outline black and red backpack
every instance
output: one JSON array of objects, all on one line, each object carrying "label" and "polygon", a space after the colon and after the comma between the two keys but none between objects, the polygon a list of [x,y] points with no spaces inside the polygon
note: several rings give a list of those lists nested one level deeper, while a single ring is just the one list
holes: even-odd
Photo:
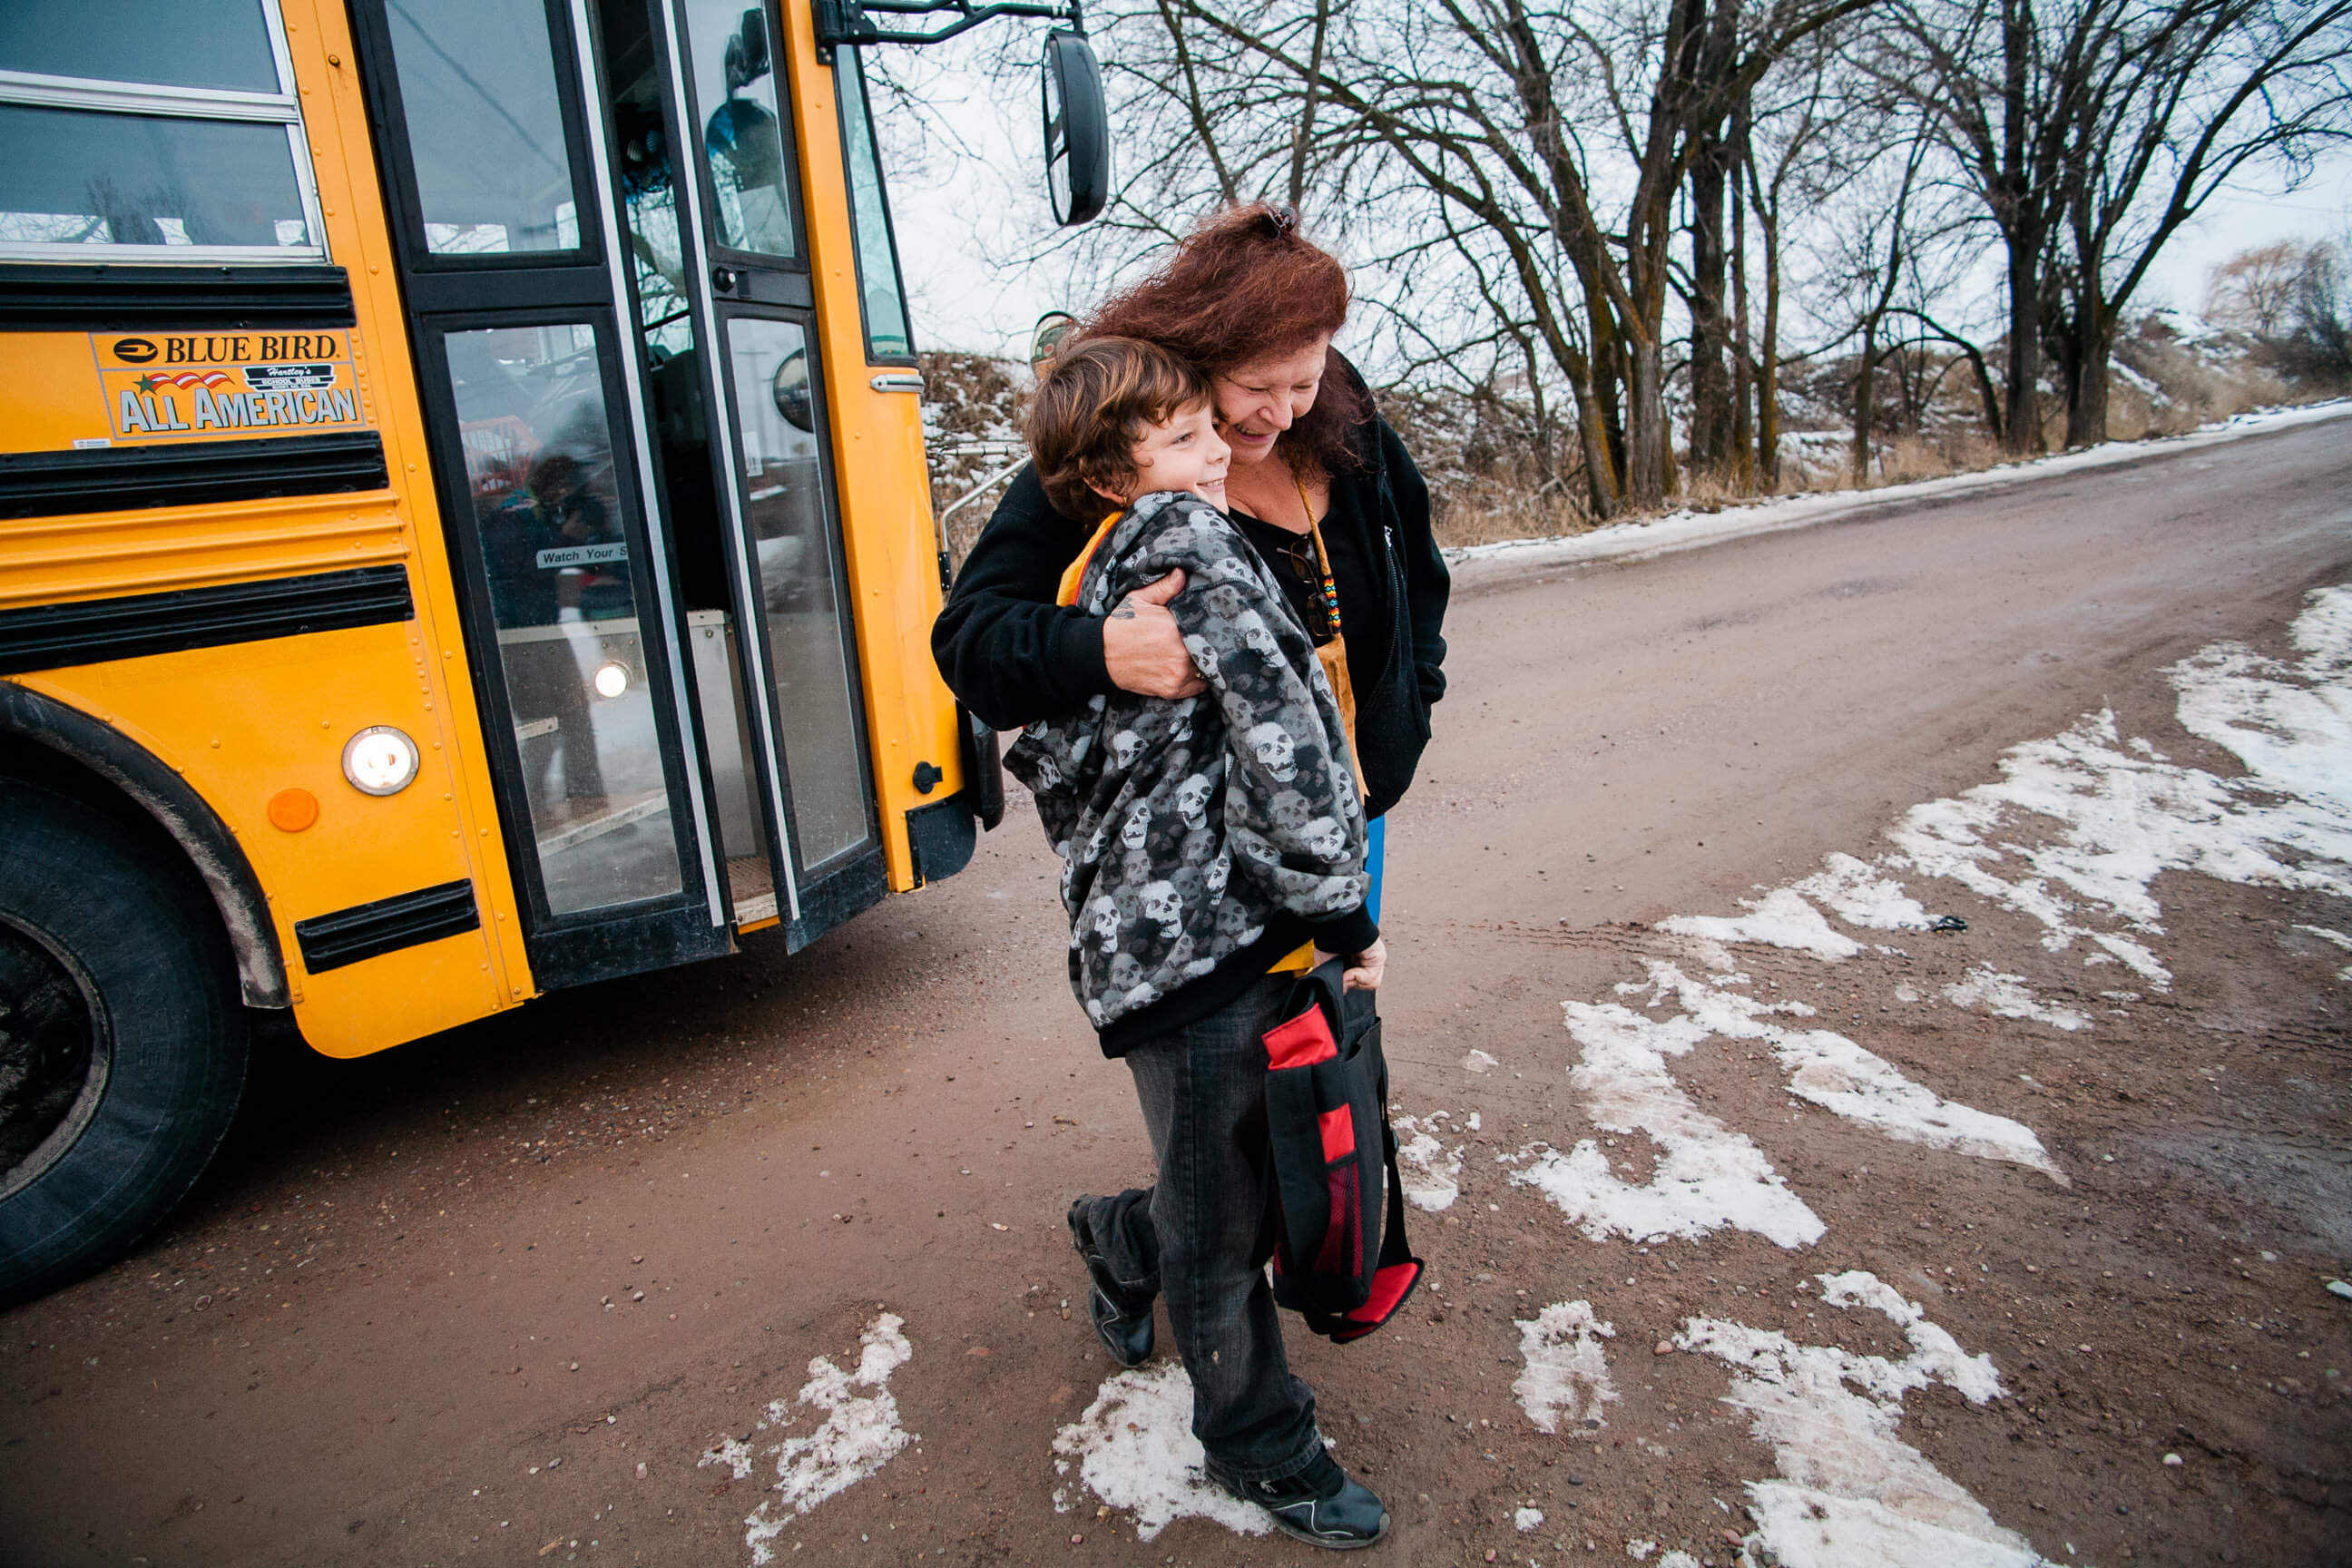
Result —
[{"label": "black and red backpack", "polygon": [[1372,993],[1343,991],[1344,961],[1336,958],[1298,978],[1284,1021],[1262,1036],[1269,1058],[1265,1096],[1276,1195],[1274,1289],[1277,1304],[1299,1312],[1312,1331],[1342,1344],[1373,1332],[1397,1313],[1417,1283],[1424,1265],[1412,1255],[1405,1235],[1403,1196],[1397,1171],[1398,1144],[1387,1114],[1387,1073]]}]

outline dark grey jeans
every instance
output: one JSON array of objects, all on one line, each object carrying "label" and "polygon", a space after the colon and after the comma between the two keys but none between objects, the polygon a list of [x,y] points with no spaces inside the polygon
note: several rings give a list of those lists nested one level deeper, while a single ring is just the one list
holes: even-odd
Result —
[{"label": "dark grey jeans", "polygon": [[1295,976],[1267,976],[1219,1012],[1126,1052],[1157,1160],[1158,1184],[1095,1200],[1086,1218],[1099,1250],[1136,1309],[1162,1295],[1179,1352],[1194,1388],[1192,1429],[1215,1469],[1241,1482],[1281,1479],[1307,1467],[1320,1450],[1312,1391],[1288,1371],[1276,1305],[1264,1269],[1272,1249],[1271,1179],[1264,1099],[1266,1059],[1260,1035],[1278,1020]]}]

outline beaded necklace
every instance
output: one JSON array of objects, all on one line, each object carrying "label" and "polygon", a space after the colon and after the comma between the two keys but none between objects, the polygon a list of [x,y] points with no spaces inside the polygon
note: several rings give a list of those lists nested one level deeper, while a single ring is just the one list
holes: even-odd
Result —
[{"label": "beaded necklace", "polygon": [[1326,640],[1339,634],[1340,626],[1339,601],[1336,582],[1307,489],[1302,479],[1294,472],[1293,478],[1302,506],[1302,510],[1308,521],[1319,578],[1319,595],[1324,614]]}]

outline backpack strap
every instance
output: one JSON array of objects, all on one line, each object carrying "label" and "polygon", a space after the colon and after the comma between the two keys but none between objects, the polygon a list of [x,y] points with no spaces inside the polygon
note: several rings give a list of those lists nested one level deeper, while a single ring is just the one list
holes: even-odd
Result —
[{"label": "backpack strap", "polygon": [[1405,1205],[1398,1168],[1399,1145],[1383,1099],[1381,1119],[1388,1189],[1383,1239],[1370,1294],[1365,1304],[1346,1313],[1328,1334],[1336,1343],[1345,1343],[1366,1336],[1386,1324],[1404,1307],[1426,1267],[1412,1251],[1405,1231]]},{"label": "backpack strap", "polygon": [[1125,515],[1125,509],[1119,509],[1106,517],[1087,542],[1075,560],[1066,568],[1058,583],[1055,604],[1062,606],[1072,606],[1076,604],[1078,593],[1087,569],[1118,521]]}]

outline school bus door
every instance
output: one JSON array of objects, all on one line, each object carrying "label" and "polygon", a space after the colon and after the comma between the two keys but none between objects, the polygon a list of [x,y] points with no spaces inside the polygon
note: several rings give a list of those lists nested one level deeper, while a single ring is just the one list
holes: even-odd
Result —
[{"label": "school bus door", "polygon": [[834,496],[786,94],[779,92],[765,7],[688,0],[361,0],[356,8],[448,531],[467,592],[467,632],[533,971],[543,988],[646,970],[730,950],[735,930],[783,921],[797,947],[885,892]]}]

